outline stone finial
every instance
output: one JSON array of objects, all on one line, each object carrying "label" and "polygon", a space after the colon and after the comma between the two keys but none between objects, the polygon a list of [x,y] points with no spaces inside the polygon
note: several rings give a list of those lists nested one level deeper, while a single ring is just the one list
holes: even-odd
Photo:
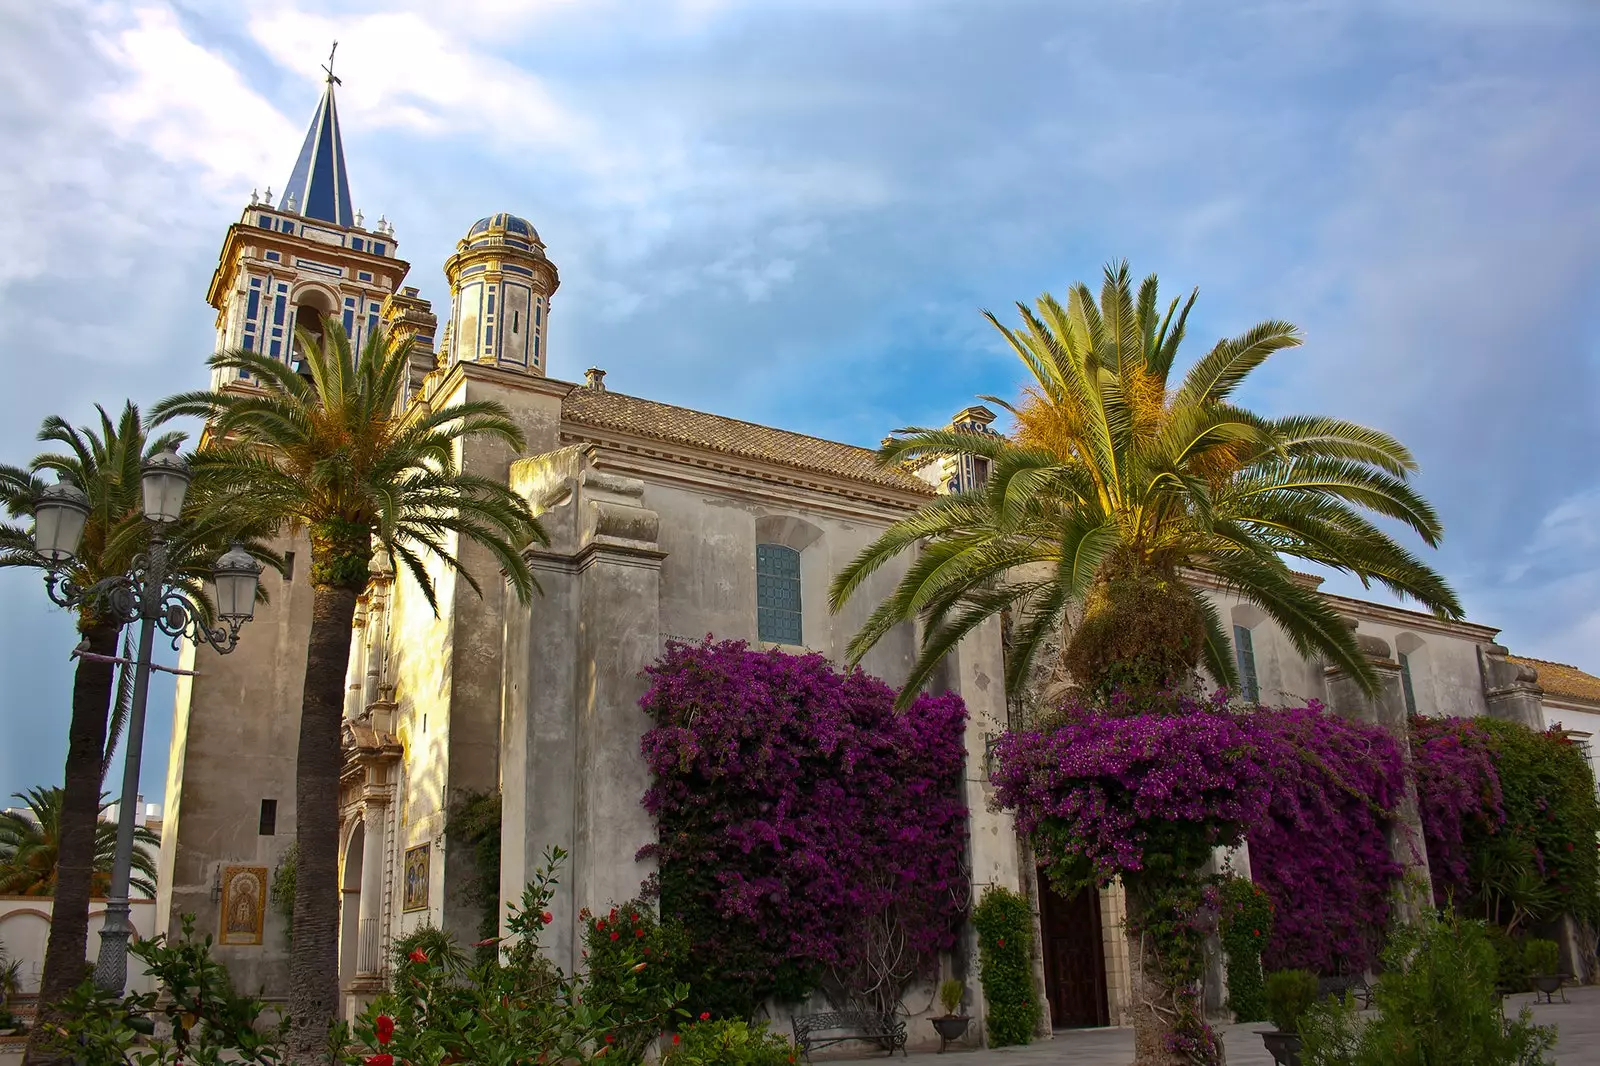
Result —
[{"label": "stone finial", "polygon": [[586,386],[594,391],[601,392],[607,391],[604,382],[606,371],[592,366],[585,371]]},{"label": "stone finial", "polygon": [[359,209],[357,209],[354,216],[354,220],[355,228],[360,229],[364,229],[364,213]]},{"label": "stone finial", "polygon": [[283,210],[289,213],[298,213],[297,208],[297,199],[295,194],[291,192],[288,196],[284,205]]},{"label": "stone finial", "polygon": [[263,202],[270,206],[272,203],[273,197],[270,185],[268,185],[263,196]]},{"label": "stone finial", "polygon": [[259,194],[258,189],[253,188],[251,192],[249,202],[252,207],[259,202]]}]

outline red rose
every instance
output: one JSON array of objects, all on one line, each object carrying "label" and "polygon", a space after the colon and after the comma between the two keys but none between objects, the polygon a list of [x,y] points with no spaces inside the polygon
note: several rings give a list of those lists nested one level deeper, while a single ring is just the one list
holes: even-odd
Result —
[{"label": "red rose", "polygon": [[394,1066],[394,1057],[390,1054],[384,1053],[370,1056],[365,1060],[366,1066]]},{"label": "red rose", "polygon": [[710,1012],[701,1012],[703,1013],[699,1016],[699,1020],[704,1021],[709,1021],[711,1017]]},{"label": "red rose", "polygon": [[681,1039],[680,1034],[674,1033],[672,1037],[672,1043],[675,1045],[679,1044]]},{"label": "red rose", "polygon": [[1005,942],[1004,938],[999,938],[996,944],[1000,947],[1005,947]]},{"label": "red rose", "polygon": [[[636,938],[643,938],[645,935],[645,931],[642,929],[638,929],[636,932]],[[1569,849],[1570,851],[1570,844]]]},{"label": "red rose", "polygon": [[389,1043],[393,1036],[395,1025],[392,1017],[385,1015],[379,1015],[375,1021],[375,1035],[381,1046]]},{"label": "red rose", "polygon": [[541,919],[544,925],[548,925],[553,923],[553,913],[546,911],[541,914]]},{"label": "red rose", "polygon": [[604,1039],[607,1044],[614,1043],[615,1039],[614,1035],[610,1034],[606,1034]]},{"label": "red rose", "polygon": [[620,934],[614,931],[610,935],[610,940],[615,941],[619,939]]},{"label": "red rose", "polygon": [[428,962],[428,956],[419,949],[410,952],[409,957],[411,962],[420,964]]},{"label": "red rose", "polygon": [[605,919],[601,919],[596,922],[596,927],[597,931],[603,931],[605,928]]}]

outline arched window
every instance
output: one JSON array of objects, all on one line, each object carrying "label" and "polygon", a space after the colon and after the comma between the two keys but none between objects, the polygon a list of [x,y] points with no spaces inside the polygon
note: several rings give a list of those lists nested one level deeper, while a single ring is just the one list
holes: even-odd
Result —
[{"label": "arched window", "polygon": [[776,544],[758,544],[756,548],[758,636],[759,641],[797,646],[802,644],[800,552],[792,548]]}]

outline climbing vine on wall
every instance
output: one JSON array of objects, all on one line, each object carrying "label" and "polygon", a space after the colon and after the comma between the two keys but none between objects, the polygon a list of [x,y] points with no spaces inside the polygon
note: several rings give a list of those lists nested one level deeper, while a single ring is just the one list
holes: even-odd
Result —
[{"label": "climbing vine on wall", "polygon": [[1580,748],[1561,731],[1539,732],[1517,723],[1487,718],[1412,720],[1412,738],[1420,806],[1437,895],[1451,894],[1466,910],[1515,932],[1556,914],[1567,913],[1591,923],[1600,918],[1600,851],[1595,844],[1600,822],[1593,774]]},{"label": "climbing vine on wall", "polygon": [[[467,791],[458,796],[447,814],[447,832],[452,840],[460,841],[473,848],[474,872],[463,893],[479,910],[479,937],[485,939],[498,936],[500,915],[501,835],[502,808],[500,792]],[[497,949],[491,944],[479,948],[480,961],[494,958]]]},{"label": "climbing vine on wall", "polygon": [[1404,784],[1402,755],[1395,741],[1379,726],[1355,723],[1324,711],[1315,700],[1302,707],[1264,708],[1254,713],[1252,731],[1259,758],[1271,773],[1271,797],[1265,817],[1252,824],[1248,837],[1252,877],[1273,901],[1276,919],[1262,956],[1266,970],[1305,969],[1327,975],[1363,972],[1375,963],[1382,947],[1392,889],[1404,870],[1389,854],[1388,833]]},{"label": "climbing vine on wall", "polygon": [[1266,891],[1247,878],[1230,876],[1224,879],[1218,890],[1219,932],[1226,959],[1228,1007],[1234,1014],[1236,1023],[1267,1020],[1264,980],[1261,959],[1263,950],[1271,935],[1274,918],[1274,904]]},{"label": "climbing vine on wall", "polygon": [[662,915],[682,923],[689,936],[693,1011],[746,1017],[767,997],[794,1000],[825,984],[833,995],[869,1002],[896,1000],[905,981],[930,970],[938,952],[952,946],[971,891],[964,863],[967,811],[962,799],[966,707],[956,695],[921,696],[903,713],[893,710],[894,690],[860,671],[837,672],[822,656],[751,651],[743,642],[712,642],[693,645],[674,642],[647,672],[650,687],[640,704],[656,723],[641,745],[655,781],[643,801],[658,823],[658,843],[644,850],[659,859],[658,885]]}]

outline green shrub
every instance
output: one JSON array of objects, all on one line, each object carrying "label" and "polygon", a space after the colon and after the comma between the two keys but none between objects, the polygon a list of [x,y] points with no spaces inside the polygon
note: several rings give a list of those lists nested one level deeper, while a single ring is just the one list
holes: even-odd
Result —
[{"label": "green shrub", "polygon": [[1318,998],[1318,977],[1307,970],[1280,970],[1268,975],[1265,981],[1266,1014],[1278,1032],[1298,1032],[1301,1017]]},{"label": "green shrub", "polygon": [[[679,984],[679,969],[687,960],[689,952],[688,937],[677,923],[658,923],[652,906],[634,899],[597,916],[586,909],[580,912],[589,978],[587,1001],[594,1007],[607,1010],[618,1020],[610,1034],[615,1037],[616,1050],[609,1059],[627,1063],[638,1059],[663,1028],[650,1006],[664,998]],[[641,962],[645,965],[636,972],[631,968]]]},{"label": "green shrub", "polygon": [[[226,969],[211,957],[211,938],[195,936],[193,915],[184,915],[182,938],[173,941],[163,936],[129,943],[128,950],[155,980],[159,991],[117,997],[100,989],[89,979],[62,1000],[60,1025],[48,1024],[44,1030],[48,1053],[84,1066],[172,1066],[229,1061],[269,1066],[282,1060],[279,1045],[288,1022],[269,1027],[263,1002],[234,992]],[[150,1040],[157,1018],[164,1018],[171,1036]]]},{"label": "green shrub", "polygon": [[788,1066],[795,1061],[794,1048],[784,1039],[768,1032],[766,1022],[753,1026],[741,1020],[701,1021],[684,1027],[676,1036],[663,1061],[663,1066]]},{"label": "green shrub", "polygon": [[461,949],[456,938],[453,934],[429,924],[425,924],[393,940],[391,949],[395,972],[401,969],[414,952],[420,952],[450,976],[459,976],[469,969],[469,959]]},{"label": "green shrub", "polygon": [[965,994],[965,986],[960,980],[948,979],[939,984],[938,998],[947,1016],[953,1016],[957,1014]]},{"label": "green shrub", "polygon": [[1497,958],[1483,922],[1462,920],[1451,909],[1439,920],[1425,915],[1415,924],[1396,927],[1384,955],[1385,971],[1372,996],[1378,1016],[1362,1027],[1355,1021],[1356,1009],[1352,998],[1315,1004],[1301,1020],[1304,1066],[1434,1066],[1459,1063],[1474,1066],[1550,1066],[1545,1053],[1555,1045],[1555,1028],[1535,1025],[1526,1006],[1515,1020],[1506,1020],[1496,988]]},{"label": "green shrub", "polygon": [[1512,992],[1524,992],[1530,989],[1530,974],[1524,950],[1524,942],[1498,925],[1486,925],[1486,936],[1496,954],[1496,989]]},{"label": "green shrub", "polygon": [[1231,876],[1224,881],[1219,894],[1219,933],[1225,953],[1229,1009],[1234,1013],[1236,1022],[1264,1021],[1268,1018],[1261,961],[1261,953],[1272,933],[1274,909],[1271,897],[1258,885],[1246,878]]},{"label": "green shrub", "polygon": [[992,887],[986,890],[972,914],[972,923],[979,939],[980,979],[986,1001],[989,1046],[1024,1044],[1031,1042],[1039,1017],[1039,1006],[1035,997],[1031,960],[1033,919],[1030,907],[1021,895],[1000,887]]},{"label": "green shrub", "polygon": [[1555,941],[1546,939],[1530,939],[1524,944],[1523,953],[1526,966],[1531,975],[1547,975],[1556,974],[1559,969],[1559,946]]}]

